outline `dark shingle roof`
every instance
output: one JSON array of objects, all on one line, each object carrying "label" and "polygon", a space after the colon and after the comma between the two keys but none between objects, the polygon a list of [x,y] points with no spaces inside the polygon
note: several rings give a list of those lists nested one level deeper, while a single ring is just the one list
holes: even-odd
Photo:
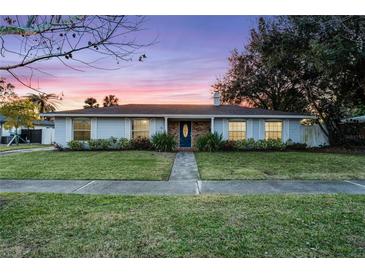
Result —
[{"label": "dark shingle roof", "polygon": [[249,116],[253,115],[268,116],[279,116],[283,115],[288,116],[309,116],[304,114],[290,112],[276,111],[263,109],[243,107],[236,105],[222,105],[218,106],[210,105],[193,105],[171,104],[126,104],[128,105],[123,105],[108,107],[94,108],[80,109],[65,111],[61,111],[52,113],[48,113],[44,116],[61,116],[84,115],[88,116],[109,115],[122,116],[131,115],[129,116],[138,115],[154,115],[158,116],[171,115],[202,115],[231,116]]},{"label": "dark shingle roof", "polygon": [[35,120],[34,122],[33,120],[33,125],[35,126],[39,126],[54,127],[54,123],[53,121],[43,120]]}]

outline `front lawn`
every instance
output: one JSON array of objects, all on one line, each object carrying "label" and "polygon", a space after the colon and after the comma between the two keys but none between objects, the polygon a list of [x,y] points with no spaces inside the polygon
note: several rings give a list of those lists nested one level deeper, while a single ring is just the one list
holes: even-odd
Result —
[{"label": "front lawn", "polygon": [[10,155],[0,157],[0,179],[92,179],[141,180],[167,180],[171,170],[174,158],[174,153],[162,153],[147,151],[125,151],[103,152],[66,152],[44,151]]},{"label": "front lawn", "polygon": [[365,196],[347,195],[274,195],[228,196],[117,196],[62,194],[0,194],[0,257],[365,257]]},{"label": "front lawn", "polygon": [[365,179],[365,155],[336,154],[332,153],[291,152],[218,152],[214,153],[196,153],[196,157],[201,178],[205,180],[253,179],[321,179],[325,180],[350,179]]},{"label": "front lawn", "polygon": [[28,149],[37,148],[50,147],[51,145],[33,144],[20,144],[18,145],[13,145],[9,146],[9,147],[5,145],[1,145],[0,148],[0,152],[8,151],[13,150]]}]

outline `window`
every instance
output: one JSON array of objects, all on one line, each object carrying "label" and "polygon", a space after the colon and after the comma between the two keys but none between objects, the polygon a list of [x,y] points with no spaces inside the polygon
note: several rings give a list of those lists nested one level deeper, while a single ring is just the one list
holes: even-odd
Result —
[{"label": "window", "polygon": [[73,139],[79,141],[85,141],[90,140],[91,134],[91,123],[90,119],[84,118],[76,118],[78,119],[73,119]]},{"label": "window", "polygon": [[229,121],[229,140],[235,141],[240,140],[246,139],[246,122],[244,121]]},{"label": "window", "polygon": [[265,124],[265,138],[266,140],[273,139],[277,140],[277,139],[281,140],[282,138],[282,122],[280,121],[266,121]]},{"label": "window", "polygon": [[142,138],[149,138],[149,120],[145,119],[135,119],[134,121],[133,119],[132,130],[132,138],[134,139],[139,137]]}]

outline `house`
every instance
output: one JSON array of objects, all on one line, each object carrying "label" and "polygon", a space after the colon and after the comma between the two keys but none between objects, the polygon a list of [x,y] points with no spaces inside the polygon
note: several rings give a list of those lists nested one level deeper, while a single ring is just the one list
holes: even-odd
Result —
[{"label": "house", "polygon": [[[28,140],[30,143],[53,144],[54,142],[54,122],[45,120],[34,120],[33,123],[33,128],[19,128],[18,133],[24,140]],[[0,144],[8,144],[14,135],[15,131],[15,128],[9,129],[5,129],[4,125],[6,121],[6,117],[0,114]]]},{"label": "house", "polygon": [[175,137],[180,148],[193,147],[198,137],[209,132],[216,132],[221,135],[227,140],[238,140],[251,138],[257,139],[280,139],[284,142],[290,139],[294,142],[303,142],[303,130],[300,123],[302,119],[315,118],[312,116],[303,114],[244,107],[236,105],[221,105],[219,96],[216,92],[214,96],[214,104],[210,105],[155,104],[131,104],[108,107],[80,109],[41,114],[45,117],[51,117],[55,119],[55,142],[65,147],[70,140],[106,139],[112,137],[119,138],[123,137],[128,139],[140,137],[150,137],[159,132],[167,132]]}]

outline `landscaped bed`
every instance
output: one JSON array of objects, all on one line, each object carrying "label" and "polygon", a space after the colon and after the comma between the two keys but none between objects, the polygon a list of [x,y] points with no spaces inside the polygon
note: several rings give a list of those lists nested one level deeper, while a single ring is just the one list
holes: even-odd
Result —
[{"label": "landscaped bed", "polygon": [[150,196],[114,196],[63,194],[12,194],[0,194],[0,257],[365,257],[365,196],[347,195],[277,195],[172,197]]},{"label": "landscaped bed", "polygon": [[196,153],[196,157],[200,175],[203,180],[260,179],[318,179],[322,180],[353,179],[365,179],[365,155],[357,154],[343,154],[325,153],[303,152],[223,152],[203,153]]},{"label": "landscaped bed", "polygon": [[45,152],[34,152],[23,154],[17,154],[0,157],[0,179],[91,179],[89,180],[102,179],[131,180],[167,180],[171,170],[175,154],[173,153],[162,153],[150,151],[120,151],[86,152],[61,152],[47,151]]},{"label": "landscaped bed", "polygon": [[34,144],[20,144],[18,145],[14,145],[8,146],[4,145],[0,145],[0,152],[7,151],[15,150],[28,149],[37,148],[50,147],[50,145]]}]

